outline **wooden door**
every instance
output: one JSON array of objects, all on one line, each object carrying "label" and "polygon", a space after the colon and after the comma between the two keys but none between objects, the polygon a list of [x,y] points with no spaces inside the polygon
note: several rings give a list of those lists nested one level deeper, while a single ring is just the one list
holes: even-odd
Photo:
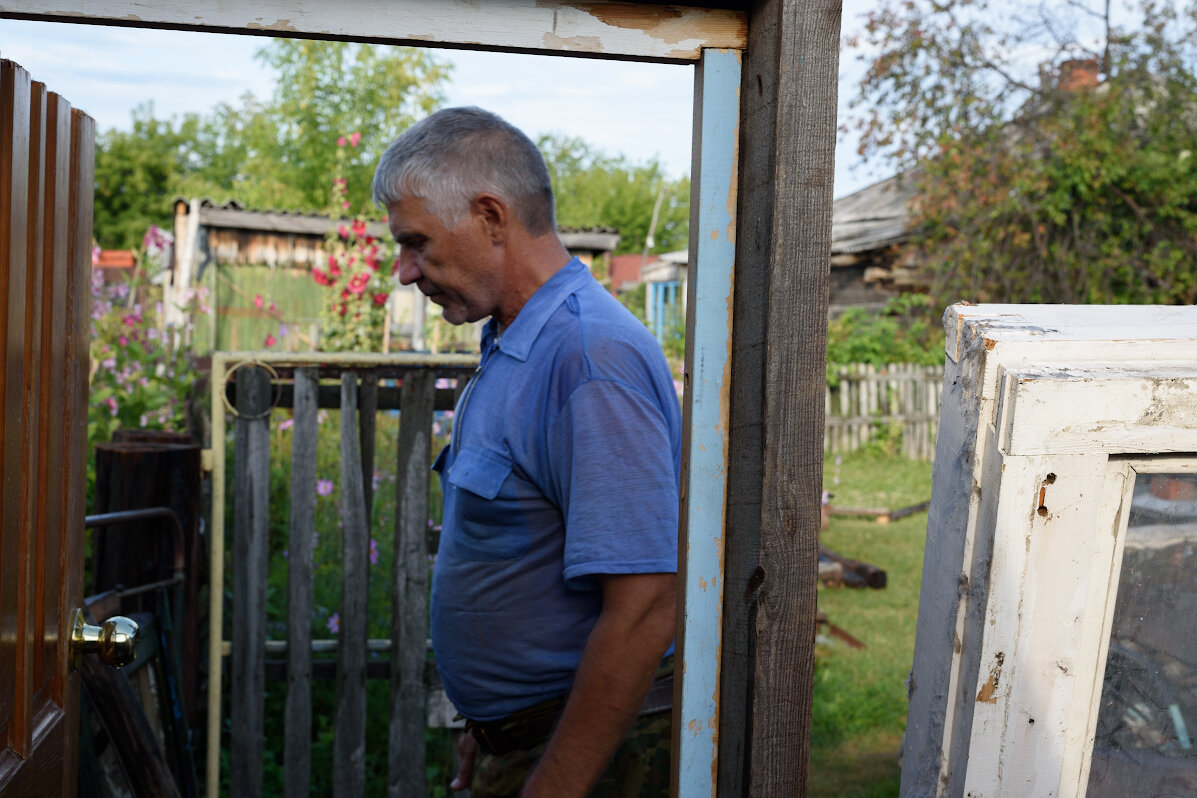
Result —
[{"label": "wooden door", "polygon": [[78,725],[79,677],[68,668],[68,626],[81,603],[85,498],[86,414],[94,139],[94,121],[39,84],[14,62],[0,61],[0,797],[75,795]]}]

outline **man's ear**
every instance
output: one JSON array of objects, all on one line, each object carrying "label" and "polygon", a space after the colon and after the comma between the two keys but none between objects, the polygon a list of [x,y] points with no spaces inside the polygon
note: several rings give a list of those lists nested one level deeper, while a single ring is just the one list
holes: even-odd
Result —
[{"label": "man's ear", "polygon": [[475,222],[483,226],[488,236],[494,244],[500,244],[505,242],[509,233],[509,227],[513,220],[510,210],[502,199],[492,194],[482,193],[475,196],[471,201],[470,211]]}]

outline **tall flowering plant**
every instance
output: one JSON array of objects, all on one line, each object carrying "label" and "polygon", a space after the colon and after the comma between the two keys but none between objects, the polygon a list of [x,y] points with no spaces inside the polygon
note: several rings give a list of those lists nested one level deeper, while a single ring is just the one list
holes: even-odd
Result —
[{"label": "tall flowering plant", "polygon": [[[99,269],[93,269],[91,286],[92,300],[90,343],[88,438],[91,444],[109,439],[118,427],[152,428],[179,430],[186,426],[187,402],[193,395],[197,374],[190,353],[180,342],[183,337],[162,326],[163,304],[141,296],[135,280],[107,283]],[[135,276],[146,262],[161,256],[168,241],[158,227],[150,227],[140,249],[135,252]],[[199,312],[208,313],[207,288],[197,288],[187,300]]]},{"label": "tall flowering plant", "polygon": [[[387,319],[386,308],[397,267],[393,246],[370,235],[366,219],[359,215],[341,222],[327,237],[325,246],[326,262],[312,269],[314,282],[328,289],[321,313],[320,349],[327,351],[381,351]],[[332,189],[333,216],[345,216],[350,208],[344,166],[361,138],[357,132],[337,140],[337,170]]]}]

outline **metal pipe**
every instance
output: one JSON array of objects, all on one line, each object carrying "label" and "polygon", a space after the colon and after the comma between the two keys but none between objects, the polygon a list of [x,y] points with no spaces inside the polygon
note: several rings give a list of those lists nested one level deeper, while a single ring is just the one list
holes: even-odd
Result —
[{"label": "metal pipe", "polygon": [[173,578],[131,588],[123,588],[115,591],[118,596],[131,596],[149,592],[160,587],[175,586],[174,627],[181,634],[185,576],[185,544],[182,524],[176,513],[168,506],[117,511],[86,516],[84,520],[84,528],[93,528],[158,519],[165,519],[169,521],[172,532],[172,568]]}]

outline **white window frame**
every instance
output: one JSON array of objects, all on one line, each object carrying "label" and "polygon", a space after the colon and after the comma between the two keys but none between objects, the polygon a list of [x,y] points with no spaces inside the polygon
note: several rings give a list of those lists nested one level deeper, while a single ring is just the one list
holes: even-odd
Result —
[{"label": "white window frame", "polygon": [[1197,461],[1197,307],[953,306],[944,317],[948,335],[945,387],[923,577],[902,786],[902,795],[999,796],[1084,796],[1086,787],[1134,472],[1195,470]]}]

